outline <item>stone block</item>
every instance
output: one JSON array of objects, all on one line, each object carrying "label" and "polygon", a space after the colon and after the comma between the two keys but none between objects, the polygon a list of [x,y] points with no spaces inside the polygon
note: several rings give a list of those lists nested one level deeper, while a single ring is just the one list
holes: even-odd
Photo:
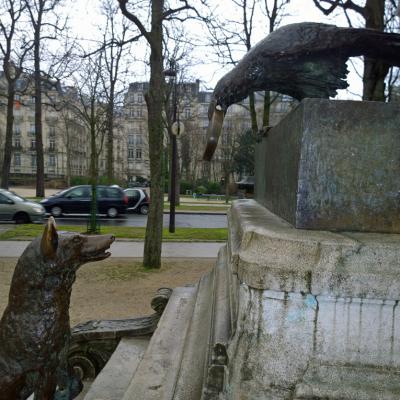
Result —
[{"label": "stone block", "polygon": [[236,329],[228,345],[229,379],[225,389],[227,400],[257,400],[311,400],[315,399],[338,400],[396,400],[400,398],[400,315],[399,311],[400,291],[399,267],[400,253],[400,235],[394,234],[333,232],[297,229],[253,200],[245,199],[234,202],[228,213],[229,224],[228,255],[231,270],[240,282],[237,298]]},{"label": "stone block", "polygon": [[392,103],[349,101],[333,101],[322,99],[305,99],[275,127],[271,129],[257,146],[256,153],[256,200],[297,228],[322,230],[400,233],[400,104]]}]

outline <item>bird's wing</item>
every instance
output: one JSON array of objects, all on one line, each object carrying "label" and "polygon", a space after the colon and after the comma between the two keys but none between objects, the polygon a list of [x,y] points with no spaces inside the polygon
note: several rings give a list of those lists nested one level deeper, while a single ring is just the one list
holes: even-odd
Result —
[{"label": "bird's wing", "polygon": [[[253,91],[264,90],[271,90],[281,93],[290,95],[300,100],[306,97],[317,97],[326,98],[336,96],[336,89],[343,89],[347,87],[346,78],[347,73],[346,62],[349,57],[364,55],[370,57],[379,59],[388,64],[400,66],[400,35],[365,29],[341,28],[331,25],[312,23],[300,23],[285,26],[273,32],[251,49],[243,58],[236,67],[238,77],[242,77],[247,94]],[[245,97],[243,88],[240,92],[241,98]]]}]

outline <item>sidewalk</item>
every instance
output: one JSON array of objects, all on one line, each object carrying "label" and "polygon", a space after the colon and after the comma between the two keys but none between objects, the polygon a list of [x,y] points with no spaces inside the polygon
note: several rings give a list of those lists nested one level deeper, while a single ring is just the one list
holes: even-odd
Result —
[{"label": "sidewalk", "polygon": [[[216,258],[219,250],[224,244],[220,242],[167,242],[162,244],[162,258]],[[115,241],[111,247],[111,257],[125,257],[142,258],[143,254],[144,242],[126,241]],[[0,258],[12,257],[13,258],[19,257],[30,242],[31,241],[0,241]]]}]

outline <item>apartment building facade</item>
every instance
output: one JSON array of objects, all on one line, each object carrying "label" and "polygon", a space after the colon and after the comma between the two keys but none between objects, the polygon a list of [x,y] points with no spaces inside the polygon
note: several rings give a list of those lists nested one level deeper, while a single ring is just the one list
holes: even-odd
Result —
[{"label": "apartment building facade", "polygon": [[[179,167],[181,179],[193,182],[201,178],[219,182],[224,177],[226,164],[229,160],[232,144],[236,137],[251,126],[250,115],[248,109],[248,99],[230,107],[226,116],[220,141],[212,163],[203,162],[202,157],[205,146],[208,123],[208,107],[213,93],[200,90],[200,81],[179,83],[176,88],[177,118],[184,124],[185,132],[178,140],[179,156]],[[58,83],[50,83],[45,86],[42,118],[45,171],[45,179],[49,182],[58,182],[61,186],[69,185],[72,177],[87,177],[89,173],[90,157],[90,142],[89,127],[76,111],[79,106],[78,92],[74,87],[63,87]],[[125,93],[123,106],[116,110],[113,135],[114,173],[116,180],[124,184],[138,180],[150,178],[147,114],[145,94],[148,89],[148,82],[132,82]],[[25,76],[18,82],[14,105],[14,120],[12,148],[11,182],[28,183],[35,179],[36,169],[36,137],[34,116],[35,110],[35,99],[29,86],[29,76]],[[271,111],[271,124],[275,124],[286,113],[293,103],[291,99],[282,96],[273,103]],[[4,146],[6,111],[6,101],[1,101],[0,106],[0,144]],[[106,146],[104,142],[98,161],[99,176],[106,175]],[[256,106],[260,115],[263,105],[263,95],[256,95]],[[7,86],[6,80],[0,75],[0,92],[5,93]],[[167,149],[169,138],[165,130],[164,141]],[[0,162],[3,156],[3,148],[0,149]],[[169,89],[174,89],[170,84]]]},{"label": "apartment building facade", "polygon": [[[77,90],[72,87],[63,87],[57,83],[45,83],[43,89],[42,118],[42,134],[43,142],[45,179],[48,185],[65,186],[71,184],[71,177],[78,177],[87,178],[89,174],[90,158],[90,141],[89,128],[87,124],[77,111],[80,107]],[[30,76],[23,76],[17,82],[17,89],[14,101],[14,116],[12,146],[12,158],[10,170],[10,183],[30,184],[35,180],[37,164],[36,145],[35,110],[35,98],[32,94],[31,81]],[[117,113],[114,136],[114,148],[115,174],[118,179],[123,180],[126,168],[124,163],[125,159],[124,155],[123,131],[121,127],[122,116]],[[6,101],[0,101],[0,163],[3,159],[6,121]],[[104,142],[98,160],[99,176],[105,175],[106,167],[106,151]],[[0,92],[5,100],[7,83],[3,76],[0,76]]]}]

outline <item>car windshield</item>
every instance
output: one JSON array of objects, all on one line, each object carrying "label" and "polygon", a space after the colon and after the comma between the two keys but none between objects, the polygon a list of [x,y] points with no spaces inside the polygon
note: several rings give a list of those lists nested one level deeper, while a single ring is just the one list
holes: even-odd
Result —
[{"label": "car windshield", "polygon": [[10,199],[17,202],[24,202],[28,201],[28,200],[20,196],[13,192],[7,191],[5,191],[5,192]]},{"label": "car windshield", "polygon": [[60,196],[69,191],[71,189],[69,188],[65,189],[64,189],[60,191],[55,193],[56,194],[50,195],[53,196]]}]

